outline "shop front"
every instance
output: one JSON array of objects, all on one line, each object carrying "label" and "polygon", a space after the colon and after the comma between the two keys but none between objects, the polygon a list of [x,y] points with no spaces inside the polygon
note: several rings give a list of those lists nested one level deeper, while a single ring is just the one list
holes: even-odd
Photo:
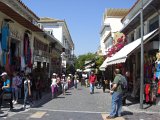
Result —
[{"label": "shop front", "polygon": [[37,78],[40,77],[40,79],[41,79],[44,86],[43,86],[44,88],[47,87],[49,81],[48,81],[49,65],[49,58],[48,47],[47,43],[45,43],[41,42],[38,38],[34,37],[34,41],[33,48],[34,46],[33,61],[33,72],[32,72],[34,77],[33,78],[35,81],[36,83]]},{"label": "shop front", "polygon": [[[158,93],[157,89],[160,87],[158,87],[159,67],[159,62],[160,64],[158,57],[160,54],[159,52],[158,54],[159,44],[159,40],[158,33],[159,33],[158,29],[157,29],[153,31],[144,36],[144,53],[145,51],[144,58],[144,85],[145,83],[144,92],[145,100],[146,102],[157,103],[158,98],[157,97]],[[141,38],[138,39],[124,46],[121,50],[116,53],[107,61],[106,61],[108,66],[111,65],[112,65],[113,69],[114,67],[118,68],[117,67],[121,68],[122,72],[123,75],[127,71],[131,72],[130,73],[130,78],[128,78],[129,87],[131,94],[132,98],[133,97],[139,96],[140,82],[140,58],[140,50]],[[149,92],[149,96],[148,94]]]}]

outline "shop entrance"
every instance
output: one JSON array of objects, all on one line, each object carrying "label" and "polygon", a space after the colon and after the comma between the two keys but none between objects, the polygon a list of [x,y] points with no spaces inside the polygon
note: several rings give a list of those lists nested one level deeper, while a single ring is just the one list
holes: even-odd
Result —
[{"label": "shop entrance", "polygon": [[10,51],[10,60],[11,70],[14,71],[20,71],[20,42],[18,40],[12,39],[11,38]]}]

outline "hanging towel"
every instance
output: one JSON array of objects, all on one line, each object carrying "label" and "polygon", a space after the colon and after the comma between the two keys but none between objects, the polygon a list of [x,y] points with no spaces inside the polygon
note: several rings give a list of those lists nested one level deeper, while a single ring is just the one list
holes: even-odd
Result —
[{"label": "hanging towel", "polygon": [[24,58],[25,57],[21,56],[21,71],[24,71],[25,67],[25,63]]},{"label": "hanging towel", "polygon": [[2,46],[2,50],[7,51],[8,51],[8,41],[9,31],[9,27],[8,23],[4,22],[2,26],[1,40],[1,46],[2,44],[1,48]]}]

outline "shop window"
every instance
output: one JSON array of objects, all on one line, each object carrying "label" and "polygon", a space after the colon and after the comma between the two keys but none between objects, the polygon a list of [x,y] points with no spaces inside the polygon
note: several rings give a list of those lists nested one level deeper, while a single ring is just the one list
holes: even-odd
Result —
[{"label": "shop window", "polygon": [[139,27],[137,31],[137,39],[141,37],[141,27]]},{"label": "shop window", "polygon": [[46,62],[43,62],[43,69],[46,69]]},{"label": "shop window", "polygon": [[47,70],[49,73],[49,63],[47,63]]},{"label": "shop window", "polygon": [[159,19],[157,15],[156,17],[152,18],[149,22],[149,32],[150,32],[158,28],[159,26]]},{"label": "shop window", "polygon": [[41,67],[41,62],[37,62],[37,69],[40,69]]},{"label": "shop window", "polygon": [[135,41],[134,40],[134,33],[132,33],[131,36],[131,42]]}]

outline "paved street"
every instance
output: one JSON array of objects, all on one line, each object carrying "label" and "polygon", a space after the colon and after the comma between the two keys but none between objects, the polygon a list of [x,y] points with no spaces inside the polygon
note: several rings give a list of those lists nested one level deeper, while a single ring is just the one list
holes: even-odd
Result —
[{"label": "paved street", "polygon": [[[108,114],[110,110],[111,96],[107,93],[103,93],[101,89],[95,89],[95,94],[91,95],[89,93],[89,88],[81,87],[79,86],[78,90],[76,90],[72,88],[71,89],[67,91],[66,95],[60,95],[55,99],[51,99],[50,95],[46,96],[47,97],[41,102],[40,102],[38,106],[30,109],[29,108],[24,111],[19,110],[11,112],[9,112],[8,116],[0,119],[14,120],[18,120],[39,119],[39,118],[43,120],[104,120],[105,118]],[[148,120],[152,119],[153,120],[157,120],[160,116],[158,113],[151,114],[147,113],[134,113],[127,111],[124,107],[124,115],[123,117],[127,120]],[[121,117],[114,119],[117,120],[125,120]],[[20,110],[21,106],[19,106]]]}]

